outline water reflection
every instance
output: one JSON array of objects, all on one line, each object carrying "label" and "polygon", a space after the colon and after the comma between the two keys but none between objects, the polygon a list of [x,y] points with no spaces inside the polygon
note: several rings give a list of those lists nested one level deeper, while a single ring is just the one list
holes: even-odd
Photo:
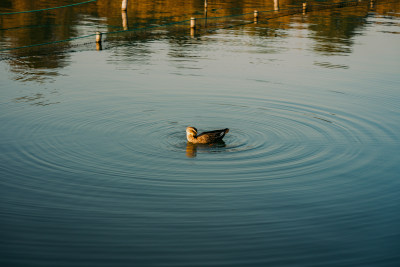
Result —
[{"label": "water reflection", "polygon": [[[282,52],[282,45],[269,45],[270,41],[285,42],[291,35],[287,33],[292,29],[312,41],[309,47],[313,53],[328,57],[352,53],[355,36],[363,34],[368,24],[381,22],[368,19],[371,11],[384,16],[399,16],[400,2],[379,3],[372,6],[362,1],[359,6],[353,7],[309,12],[304,15],[299,14],[266,20],[267,14],[261,12],[258,18],[254,18],[252,14],[254,10],[274,10],[276,14],[300,5],[299,1],[290,0],[282,1],[241,1],[237,0],[208,3],[208,8],[204,10],[203,1],[190,2],[181,0],[129,1],[128,11],[121,11],[120,1],[100,0],[71,8],[51,10],[37,13],[26,13],[0,16],[1,21],[0,32],[0,57],[4,58],[15,81],[44,83],[56,81],[63,69],[71,64],[71,53],[76,51],[107,50],[111,52],[107,61],[118,69],[140,69],[147,65],[154,64],[155,55],[160,56],[160,51],[165,51],[166,58],[175,68],[174,74],[187,74],[187,70],[203,68],[192,64],[203,55],[197,50],[203,44],[213,41],[223,45],[227,40],[223,38],[208,38],[217,35],[225,28],[240,29],[241,33],[254,40],[244,45],[250,49],[256,45],[262,53],[275,54]],[[49,8],[53,3],[46,1],[21,0],[17,1],[1,1],[0,13]],[[15,48],[65,40],[97,32],[108,32],[123,31],[118,34],[103,34],[104,42],[96,43],[94,36],[80,40],[73,40],[49,45],[20,49]],[[191,17],[197,17],[199,26],[191,29],[188,25],[172,25],[168,27],[152,28],[154,26],[185,20]],[[314,66],[327,69],[348,69],[347,64],[335,64],[325,59],[322,61],[314,60]],[[13,98],[19,103],[45,95],[41,92],[33,92]],[[57,1],[57,5],[65,5],[71,2],[70,1]],[[164,41],[162,49],[154,41]],[[136,28],[151,28],[141,31],[130,31]],[[249,16],[230,17],[248,12]],[[60,101],[45,101],[53,104]],[[213,17],[224,17],[217,20]],[[311,1],[309,5],[318,3]],[[391,30],[392,35],[398,33]]]},{"label": "water reflection", "polygon": [[216,153],[223,152],[223,148],[227,147],[226,146],[226,143],[222,140],[220,141],[215,143],[209,144],[194,144],[190,142],[187,142],[186,149],[186,156],[189,158],[195,158],[197,155],[197,151],[201,151],[205,153]]},{"label": "water reflection", "polygon": [[317,66],[330,69],[348,69],[349,67],[348,65],[342,64],[335,64],[328,62],[314,62],[314,65]]},{"label": "water reflection", "polygon": [[40,93],[35,93],[37,94],[25,96],[16,98],[13,100],[17,103],[30,103],[31,105],[38,106],[45,106],[57,104],[61,103],[56,101],[55,102],[51,102],[48,98],[50,98],[44,94]]},{"label": "water reflection", "polygon": [[[121,13],[121,1],[100,0],[95,2],[70,8],[59,9],[36,13],[26,13],[0,16],[1,20],[0,39],[0,49],[15,48],[69,39],[94,33],[99,29],[103,32],[109,32],[147,27],[185,20],[191,17],[228,17],[220,20],[201,20],[203,31],[188,30],[187,25],[166,27],[161,35],[158,28],[153,34],[149,29],[146,34],[131,34],[128,40],[132,42],[148,42],[155,38],[173,38],[190,35],[195,37],[202,33],[207,27],[207,34],[215,34],[214,29],[223,28],[228,25],[247,25],[242,21],[249,19],[245,17],[237,17],[229,18],[229,16],[252,12],[256,8],[260,10],[281,10],[301,5],[300,1],[291,0],[271,1],[241,1],[237,0],[208,3],[208,8],[204,9],[204,1],[176,1],[168,0],[146,1],[128,1],[128,10]],[[309,37],[315,40],[313,47],[314,51],[326,55],[333,55],[351,53],[354,36],[361,33],[367,22],[367,17],[372,8],[378,14],[384,15],[388,13],[396,15],[399,9],[399,2],[385,3],[378,3],[372,7],[368,3],[355,7],[311,12],[302,18],[302,22],[310,32]],[[4,56],[27,56],[23,62],[10,58],[11,72],[20,73],[32,69],[51,69],[55,71],[68,65],[68,52],[77,41],[73,40],[55,45],[35,48],[9,50],[0,52]],[[292,16],[284,16],[269,21],[267,25],[264,17],[268,14],[260,13],[257,27],[249,25],[248,34],[267,38],[276,36],[276,30],[285,30],[298,27],[292,21]],[[20,0],[18,1],[2,1],[0,8],[0,13],[47,8],[55,4],[46,1]],[[112,47],[124,44],[125,34],[108,36],[108,43]],[[84,50],[96,47],[93,36],[81,42],[88,43],[93,42],[91,46],[82,46]],[[48,75],[32,73],[32,79],[43,79]],[[58,1],[57,5],[70,5],[70,1]],[[119,50],[122,59],[127,51]],[[310,0],[309,5],[319,3]],[[162,12],[157,8],[163,6]],[[103,49],[107,47],[103,42]],[[80,49],[74,46],[74,50]],[[279,37],[285,38],[284,34]]]},{"label": "water reflection", "polygon": [[[400,215],[399,174],[400,125],[394,122],[399,120],[399,57],[397,45],[400,36],[380,31],[398,31],[398,25],[385,25],[398,19],[377,17],[368,13],[369,5],[289,16],[266,21],[261,16],[256,25],[252,23],[253,17],[212,21],[209,17],[254,11],[256,5],[272,10],[274,1],[209,1],[207,32],[200,27],[192,39],[187,25],[159,28],[149,31],[124,33],[107,36],[102,51],[95,51],[94,38],[87,44],[57,46],[47,55],[48,48],[33,49],[30,55],[18,50],[5,52],[11,60],[0,62],[1,111],[0,176],[1,249],[3,266],[55,266],[73,266],[79,261],[88,266],[106,266],[118,259],[116,266],[193,266],[261,266],[324,265],[336,263],[363,266],[367,261],[396,266]],[[203,1],[130,1],[126,22],[129,29],[172,21],[203,11]],[[95,4],[74,8],[71,15],[80,17],[80,21],[64,21],[71,37],[89,33],[121,30],[124,25],[118,1],[100,1]],[[216,129],[218,125],[229,125],[233,130],[222,143],[207,145],[187,144],[183,128],[192,123]],[[1,47],[18,45],[14,30],[0,31]],[[50,39],[61,27],[46,27]],[[35,5],[47,6],[56,1],[30,1]],[[15,19],[15,27],[31,24]],[[287,9],[289,1],[280,1],[281,10]],[[10,12],[14,2],[8,0]],[[249,22],[246,26],[231,27]]]},{"label": "water reflection", "polygon": [[342,12],[335,10],[322,12],[309,18],[309,27],[315,41],[314,50],[315,51],[324,55],[334,55],[351,53],[353,44],[353,37],[361,33],[363,28],[367,24],[368,8],[362,9],[355,9],[352,13]]}]

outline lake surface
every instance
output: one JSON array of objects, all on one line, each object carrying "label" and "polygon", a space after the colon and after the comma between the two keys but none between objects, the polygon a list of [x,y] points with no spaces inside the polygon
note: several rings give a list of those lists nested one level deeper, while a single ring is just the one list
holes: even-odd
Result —
[{"label": "lake surface", "polygon": [[[3,14],[62,6],[80,1],[6,1],[0,4],[0,213],[0,265],[5,266],[400,266],[400,1],[362,1],[357,5],[301,13],[301,1],[209,1],[206,13],[202,1],[129,1],[128,12],[121,14],[120,1],[95,1],[71,7],[16,14]],[[194,126],[200,131],[229,128],[223,144],[196,146],[186,142],[186,126]],[[188,18],[197,17],[198,26],[194,32],[190,31]],[[103,32],[103,43],[96,46],[94,33]],[[255,23],[252,12],[259,9],[259,19]],[[309,7],[333,2],[309,2]]]}]

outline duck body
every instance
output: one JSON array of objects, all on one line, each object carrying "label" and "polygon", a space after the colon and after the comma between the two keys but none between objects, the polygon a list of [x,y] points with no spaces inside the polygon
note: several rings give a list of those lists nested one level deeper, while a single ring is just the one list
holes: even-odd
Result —
[{"label": "duck body", "polygon": [[186,133],[187,139],[188,141],[194,144],[208,144],[218,142],[222,140],[225,135],[225,134],[229,132],[229,129],[227,128],[219,130],[204,132],[198,135],[197,133],[197,129],[194,127],[187,127],[186,129]]}]

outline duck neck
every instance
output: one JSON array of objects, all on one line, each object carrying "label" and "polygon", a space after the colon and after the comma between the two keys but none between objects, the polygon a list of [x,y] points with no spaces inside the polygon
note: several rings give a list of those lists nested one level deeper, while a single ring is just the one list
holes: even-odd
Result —
[{"label": "duck neck", "polygon": [[187,140],[190,142],[195,143],[197,139],[197,137],[196,136],[192,134],[188,134],[187,136]]}]

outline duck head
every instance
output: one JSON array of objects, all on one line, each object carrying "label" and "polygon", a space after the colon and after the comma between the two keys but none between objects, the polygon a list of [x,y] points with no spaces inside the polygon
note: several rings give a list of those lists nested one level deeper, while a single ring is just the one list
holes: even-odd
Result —
[{"label": "duck head", "polygon": [[187,127],[186,130],[186,135],[188,140],[190,140],[196,137],[197,135],[197,129],[194,127]]}]

